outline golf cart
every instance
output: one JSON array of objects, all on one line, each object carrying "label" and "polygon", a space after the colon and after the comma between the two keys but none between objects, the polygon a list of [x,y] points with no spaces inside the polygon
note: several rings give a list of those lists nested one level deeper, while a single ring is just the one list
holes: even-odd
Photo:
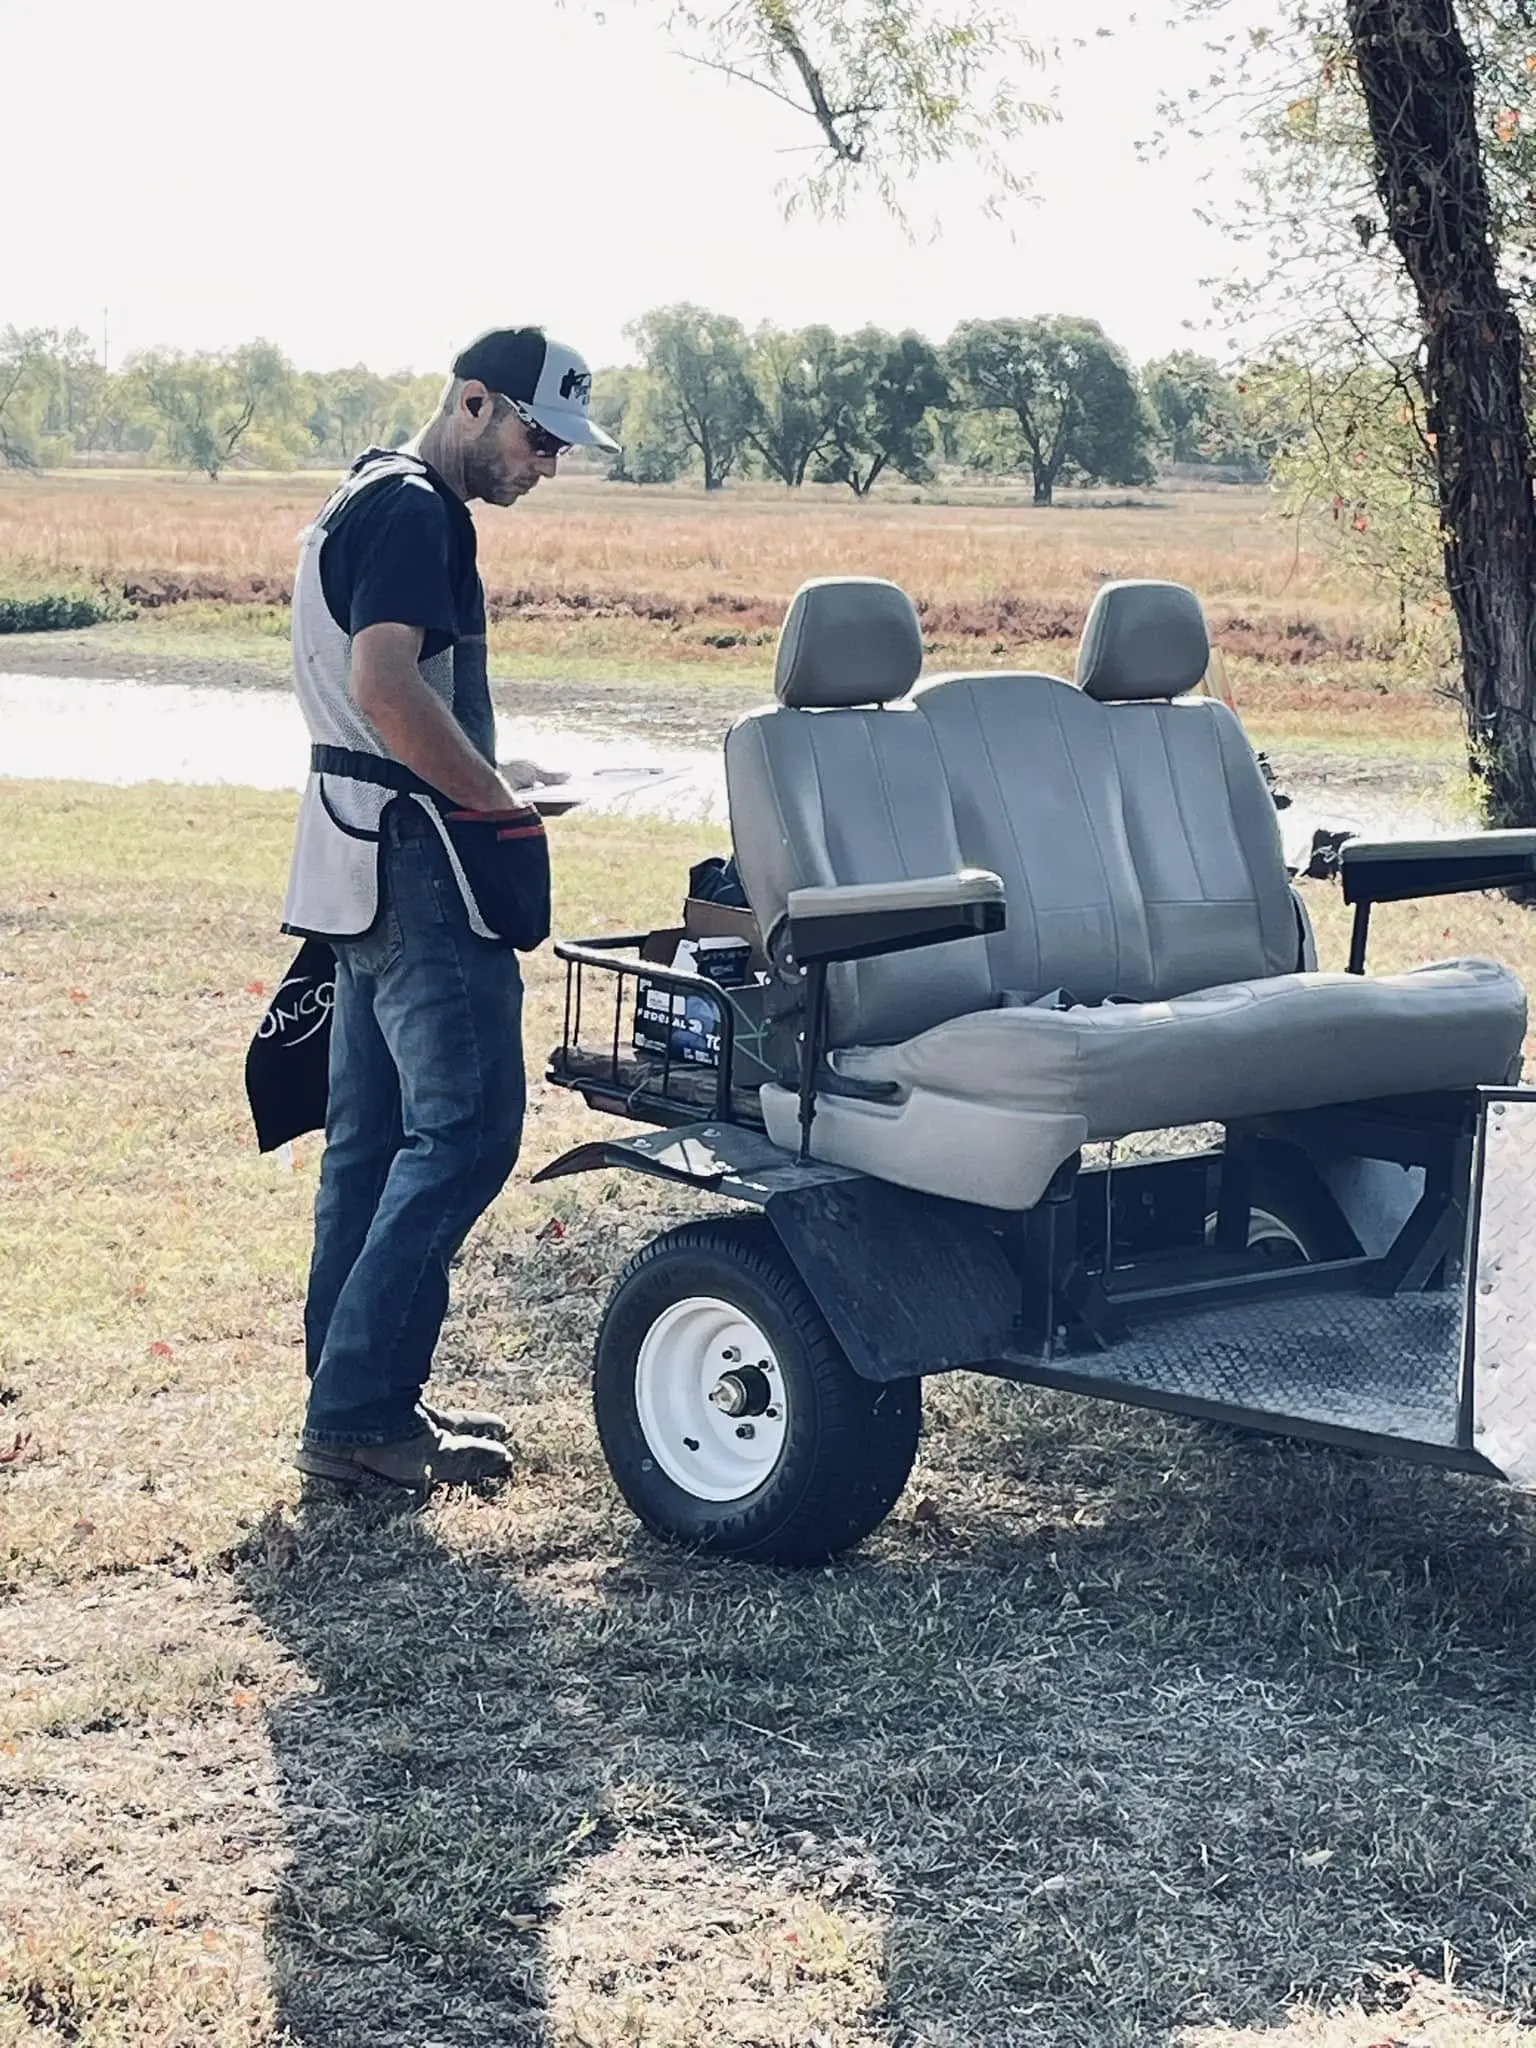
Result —
[{"label": "golf cart", "polygon": [[1182,586],[1108,584],[1090,612],[1073,684],[1041,673],[955,674],[920,684],[921,636],[911,600],[886,581],[822,578],[798,592],[782,629],[772,706],[739,720],[724,745],[735,856],[750,909],[689,903],[681,929],[565,943],[566,1025],[548,1077],[642,1130],[579,1146],[538,1177],[621,1167],[741,1205],[665,1232],[633,1259],[613,1289],[595,1351],[595,1412],[606,1459],[629,1505],[652,1531],[710,1552],[777,1563],[819,1561],[864,1538],[897,1502],[917,1452],[923,1377],[960,1369],[1398,1456],[1536,1487],[1536,1337],[1527,1335],[1528,1208],[1536,1199],[1536,1091],[1517,1087],[1527,1007],[1520,983],[1497,963],[1469,959],[1371,978],[1364,971],[1372,905],[1536,880],[1536,831],[1341,846],[1337,862],[1356,919],[1347,973],[1319,971],[1310,923],[1283,862],[1275,804],[1241,726],[1227,705],[1196,692],[1211,658],[1202,608]]}]

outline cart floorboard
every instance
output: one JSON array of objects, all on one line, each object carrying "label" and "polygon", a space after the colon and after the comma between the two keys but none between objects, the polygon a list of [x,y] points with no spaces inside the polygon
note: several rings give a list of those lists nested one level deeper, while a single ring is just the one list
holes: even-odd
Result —
[{"label": "cart floorboard", "polygon": [[1264,1422],[1271,1429],[1293,1423],[1313,1433],[1389,1441],[1445,1453],[1468,1451],[1463,1422],[1463,1304],[1459,1291],[1383,1297],[1355,1294],[1289,1295],[1278,1299],[1205,1309],[1131,1330],[1107,1350],[1050,1361],[1009,1360],[1020,1376],[1150,1404]]}]

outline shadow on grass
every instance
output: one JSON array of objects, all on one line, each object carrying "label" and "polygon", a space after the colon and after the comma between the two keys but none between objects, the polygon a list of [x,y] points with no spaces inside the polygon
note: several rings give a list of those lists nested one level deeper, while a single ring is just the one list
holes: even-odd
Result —
[{"label": "shadow on grass", "polygon": [[1493,1487],[991,1387],[944,1390],[920,1483],[933,1505],[833,1571],[797,1575],[710,1566],[653,1549],[585,1485],[568,1529],[521,1546],[511,1509],[464,1509],[363,1534],[332,1514],[309,1523],[293,1569],[251,1568],[249,1599],[315,1683],[276,1711],[272,1727],[294,1853],[270,1932],[282,2017],[302,2048],[480,2043],[878,2043],[908,2047],[1158,2043],[1189,2024],[1275,2022],[1293,1991],[1353,1992],[1373,1964],[1442,1970],[1449,1949],[1470,1989],[1528,2012],[1535,2006],[1536,1544],[1529,1510]]}]

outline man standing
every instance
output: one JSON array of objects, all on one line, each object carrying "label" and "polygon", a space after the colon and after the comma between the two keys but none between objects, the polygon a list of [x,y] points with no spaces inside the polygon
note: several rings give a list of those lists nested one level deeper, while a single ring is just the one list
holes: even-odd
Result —
[{"label": "man standing", "polygon": [[533,328],[487,332],[458,356],[435,418],[407,449],[364,455],[304,539],[293,594],[294,675],[313,743],[284,914],[284,930],[329,940],[337,956],[327,1118],[305,1318],[309,1402],[297,1464],[305,1474],[351,1491],[483,1483],[504,1477],[512,1465],[499,1418],[432,1407],[422,1397],[448,1299],[450,1264],[471,1226],[502,1188],[518,1156],[525,1105],[520,974],[515,953],[493,934],[446,819],[475,813],[492,840],[539,830],[497,770],[486,662],[485,607],[469,500],[509,506],[528,494],[572,444],[617,445],[588,418],[591,378],[581,358]]}]

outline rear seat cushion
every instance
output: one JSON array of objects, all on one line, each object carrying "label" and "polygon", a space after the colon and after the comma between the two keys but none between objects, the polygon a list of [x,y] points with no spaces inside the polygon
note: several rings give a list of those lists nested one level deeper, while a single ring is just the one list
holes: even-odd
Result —
[{"label": "rear seat cushion", "polygon": [[851,1077],[1021,1110],[1080,1114],[1090,1140],[1118,1138],[1134,1132],[1387,1096],[1504,1083],[1515,1073],[1526,1026],[1526,1002],[1519,981],[1496,964],[1474,958],[1371,979],[1340,974],[1292,974],[1226,985],[1162,1002],[1056,1009],[1006,1006],[954,1018],[897,1047],[852,1049],[836,1054],[837,1070]]}]

